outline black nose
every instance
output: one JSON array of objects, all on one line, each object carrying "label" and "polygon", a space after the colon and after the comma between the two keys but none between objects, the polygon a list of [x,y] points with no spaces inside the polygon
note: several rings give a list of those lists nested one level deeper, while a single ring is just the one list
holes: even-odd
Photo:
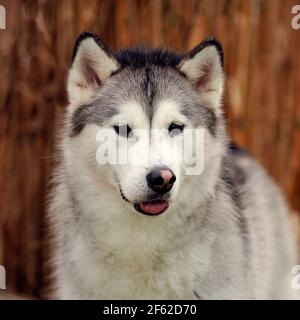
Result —
[{"label": "black nose", "polygon": [[149,187],[154,191],[162,194],[167,192],[171,190],[176,180],[176,176],[174,174],[170,169],[166,168],[156,168],[147,175],[147,182]]}]

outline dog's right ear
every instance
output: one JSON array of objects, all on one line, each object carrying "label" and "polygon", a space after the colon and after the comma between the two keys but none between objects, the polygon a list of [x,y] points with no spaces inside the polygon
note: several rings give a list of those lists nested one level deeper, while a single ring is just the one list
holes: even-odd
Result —
[{"label": "dog's right ear", "polygon": [[75,101],[77,105],[86,101],[96,94],[99,89],[110,76],[119,69],[119,65],[108,48],[100,39],[96,34],[89,32],[85,32],[79,36],[76,42],[73,54],[72,65],[69,73],[68,84],[68,91],[70,102]]},{"label": "dog's right ear", "polygon": [[179,64],[178,68],[182,74],[184,74],[191,83],[196,91],[202,96],[202,99],[212,106],[219,106],[221,101],[223,90],[224,82],[223,59],[223,52],[221,44],[215,39],[209,38],[202,42],[188,54]]}]

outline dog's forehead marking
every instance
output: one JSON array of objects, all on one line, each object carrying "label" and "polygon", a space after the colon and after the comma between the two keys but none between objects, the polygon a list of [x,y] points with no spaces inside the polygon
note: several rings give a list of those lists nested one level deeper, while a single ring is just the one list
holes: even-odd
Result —
[{"label": "dog's forehead marking", "polygon": [[164,68],[151,65],[144,68],[140,73],[140,77],[143,77],[142,83],[142,87],[143,105],[151,123],[153,115],[160,100],[165,100],[174,98],[174,101],[180,94],[179,85],[181,80],[181,76],[174,70],[169,68]]},{"label": "dog's forehead marking", "polygon": [[154,85],[155,81],[155,77],[153,69],[148,66],[147,66],[142,73],[144,75],[142,75],[144,83],[142,87],[143,87],[143,93],[142,93],[145,97],[144,101],[145,105],[145,110],[150,119],[151,120],[153,113],[153,102],[155,99],[156,94]]},{"label": "dog's forehead marking", "polygon": [[150,98],[151,96],[151,92],[152,90],[151,85],[148,81],[147,88],[147,97]]},{"label": "dog's forehead marking", "polygon": [[[150,70],[148,66],[145,70],[145,74],[146,80],[145,78],[146,86],[147,90],[146,91],[147,97],[148,99],[152,99],[151,98],[153,90],[152,91],[153,84],[152,86],[152,81],[150,73]],[[151,103],[153,102],[150,100],[150,104]]]}]

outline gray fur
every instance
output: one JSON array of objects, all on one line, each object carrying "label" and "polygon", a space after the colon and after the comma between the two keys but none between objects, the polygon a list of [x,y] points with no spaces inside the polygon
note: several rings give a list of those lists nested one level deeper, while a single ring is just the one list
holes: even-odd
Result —
[{"label": "gray fur", "polygon": [[[104,121],[115,115],[118,111],[113,106],[107,107],[111,104],[105,104],[104,100],[98,99],[91,103],[81,106],[76,110],[72,116],[71,127],[71,137],[74,137],[80,133],[87,124],[91,124],[93,123],[98,125],[102,125]],[[105,105],[105,108],[104,108],[100,105]]]}]

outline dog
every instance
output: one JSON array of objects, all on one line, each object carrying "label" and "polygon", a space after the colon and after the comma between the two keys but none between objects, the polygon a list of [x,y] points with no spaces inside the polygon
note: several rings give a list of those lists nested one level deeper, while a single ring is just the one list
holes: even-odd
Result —
[{"label": "dog", "polygon": [[[113,51],[93,32],[84,32],[76,41],[68,79],[69,104],[64,118],[57,155],[59,162],[53,174],[54,186],[50,196],[50,217],[55,235],[56,297],[62,299],[291,299],[295,293],[291,285],[292,269],[297,263],[296,243],[289,225],[288,208],[282,194],[263,168],[245,151],[232,142],[226,131],[222,105],[224,83],[223,52],[220,42],[212,38],[206,39],[190,52],[181,55],[169,50],[141,48]],[[193,164],[200,157],[203,163],[197,173],[188,171],[188,165],[183,161],[173,161],[179,150],[185,132],[192,132],[190,147],[194,146],[196,129],[202,134],[201,151],[186,158]],[[107,153],[101,151],[104,144],[103,132],[119,143],[109,149],[127,151],[127,162],[102,161]],[[139,153],[143,161],[133,163]],[[154,134],[155,129],[160,132],[160,137]],[[154,156],[149,161],[145,154]]]}]

